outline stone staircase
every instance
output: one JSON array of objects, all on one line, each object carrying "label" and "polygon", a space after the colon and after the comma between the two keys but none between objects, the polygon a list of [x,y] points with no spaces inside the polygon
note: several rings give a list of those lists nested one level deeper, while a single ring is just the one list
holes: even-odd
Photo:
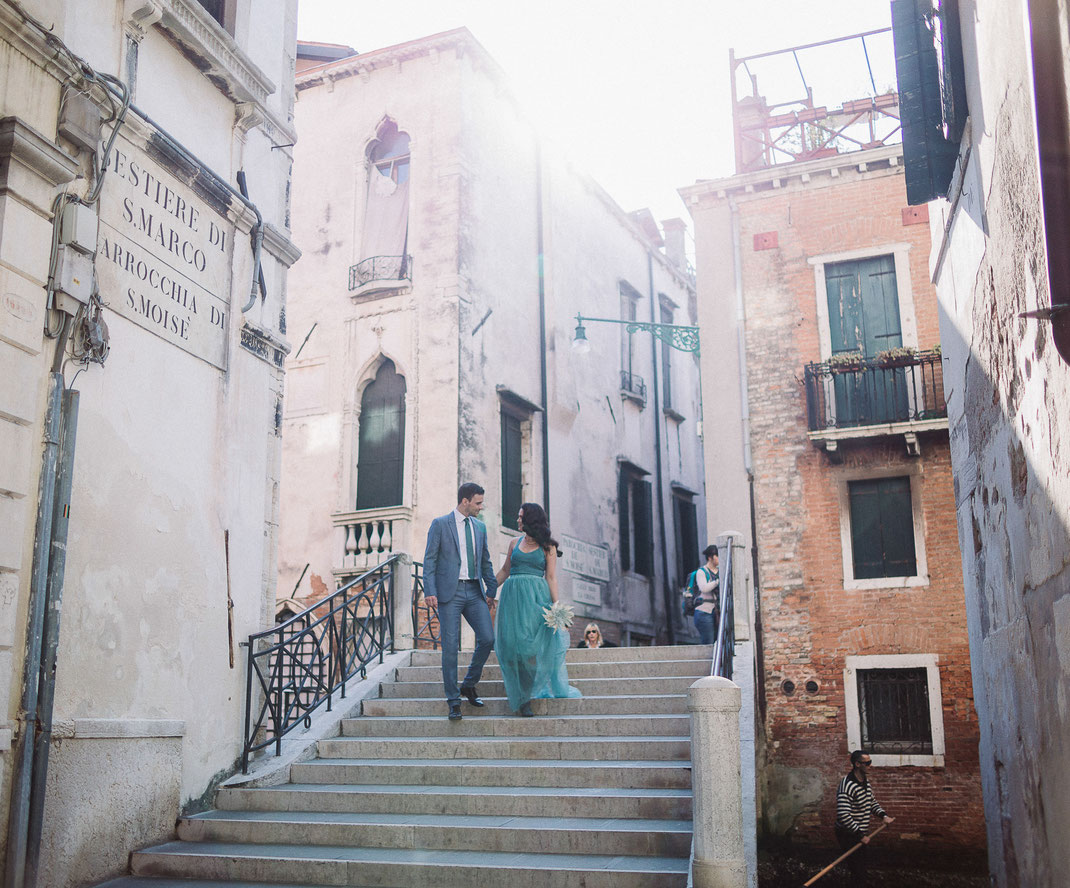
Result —
[{"label": "stone staircase", "polygon": [[568,651],[569,680],[585,694],[581,699],[533,701],[534,719],[509,714],[499,669],[493,656],[478,687],[486,704],[481,710],[464,703],[462,722],[447,721],[437,652],[413,651],[411,665],[397,669],[396,680],[381,684],[379,698],[364,700],[362,717],[344,721],[341,737],[318,742],[318,759],[291,765],[290,783],[274,787],[221,789],[216,810],[179,820],[176,840],[131,855],[131,875],[108,883],[111,888],[193,888],[197,885],[330,885],[405,888],[681,888],[687,884],[692,808],[687,688],[699,677],[710,674],[710,647],[684,646]]}]

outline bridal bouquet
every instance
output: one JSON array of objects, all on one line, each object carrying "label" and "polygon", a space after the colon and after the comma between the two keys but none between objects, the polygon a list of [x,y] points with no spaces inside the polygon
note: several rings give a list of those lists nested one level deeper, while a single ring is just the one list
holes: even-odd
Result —
[{"label": "bridal bouquet", "polygon": [[571,626],[574,618],[574,612],[572,607],[560,601],[553,603],[550,607],[543,610],[543,615],[545,623],[552,629],[556,630],[567,629]]}]

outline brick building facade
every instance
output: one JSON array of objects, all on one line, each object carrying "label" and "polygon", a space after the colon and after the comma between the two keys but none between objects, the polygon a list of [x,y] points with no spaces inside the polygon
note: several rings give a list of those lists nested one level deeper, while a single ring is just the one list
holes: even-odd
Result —
[{"label": "brick building facade", "polygon": [[[944,849],[983,853],[985,842],[978,758],[978,726],[974,706],[941,365],[936,297],[928,276],[930,241],[926,210],[906,207],[900,145],[888,144],[852,152],[833,150],[681,189],[696,224],[700,324],[730,338],[734,315],[739,344],[742,457],[721,460],[724,485],[751,485],[761,637],[759,730],[764,730],[764,752],[759,754],[760,831],[767,837],[785,837],[803,844],[831,843],[836,782],[848,770],[847,752],[861,746],[875,759],[872,778],[878,799],[898,819],[887,838],[908,856],[924,857]],[[723,357],[713,373],[733,372]],[[707,406],[723,415],[735,405]]]}]

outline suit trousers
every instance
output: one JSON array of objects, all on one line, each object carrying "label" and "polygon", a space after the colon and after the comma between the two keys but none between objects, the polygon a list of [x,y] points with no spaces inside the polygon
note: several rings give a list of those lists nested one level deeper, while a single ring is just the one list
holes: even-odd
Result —
[{"label": "suit trousers", "polygon": [[460,628],[462,615],[475,632],[476,643],[470,665],[463,681],[463,687],[474,687],[481,677],[483,667],[493,647],[494,639],[493,627],[488,606],[478,581],[459,581],[455,595],[447,602],[438,604],[438,613],[442,646],[442,665],[443,681],[447,702],[459,704],[461,697],[457,681],[458,655],[460,644]]}]

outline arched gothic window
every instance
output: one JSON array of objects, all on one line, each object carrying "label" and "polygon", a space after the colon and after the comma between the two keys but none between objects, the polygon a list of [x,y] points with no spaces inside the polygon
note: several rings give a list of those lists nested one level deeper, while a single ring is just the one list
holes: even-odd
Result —
[{"label": "arched gothic window", "polygon": [[405,404],[406,383],[391,361],[385,360],[379,369],[374,380],[365,389],[362,396],[359,428],[356,509],[361,510],[402,504],[403,486]]},{"label": "arched gothic window", "polygon": [[372,281],[400,281],[409,278],[407,251],[408,245],[409,185],[410,162],[408,134],[401,132],[393,122],[388,120],[380,126],[376,139],[369,144],[366,152],[368,163],[368,183],[362,235],[361,254],[356,285],[361,286]]}]

